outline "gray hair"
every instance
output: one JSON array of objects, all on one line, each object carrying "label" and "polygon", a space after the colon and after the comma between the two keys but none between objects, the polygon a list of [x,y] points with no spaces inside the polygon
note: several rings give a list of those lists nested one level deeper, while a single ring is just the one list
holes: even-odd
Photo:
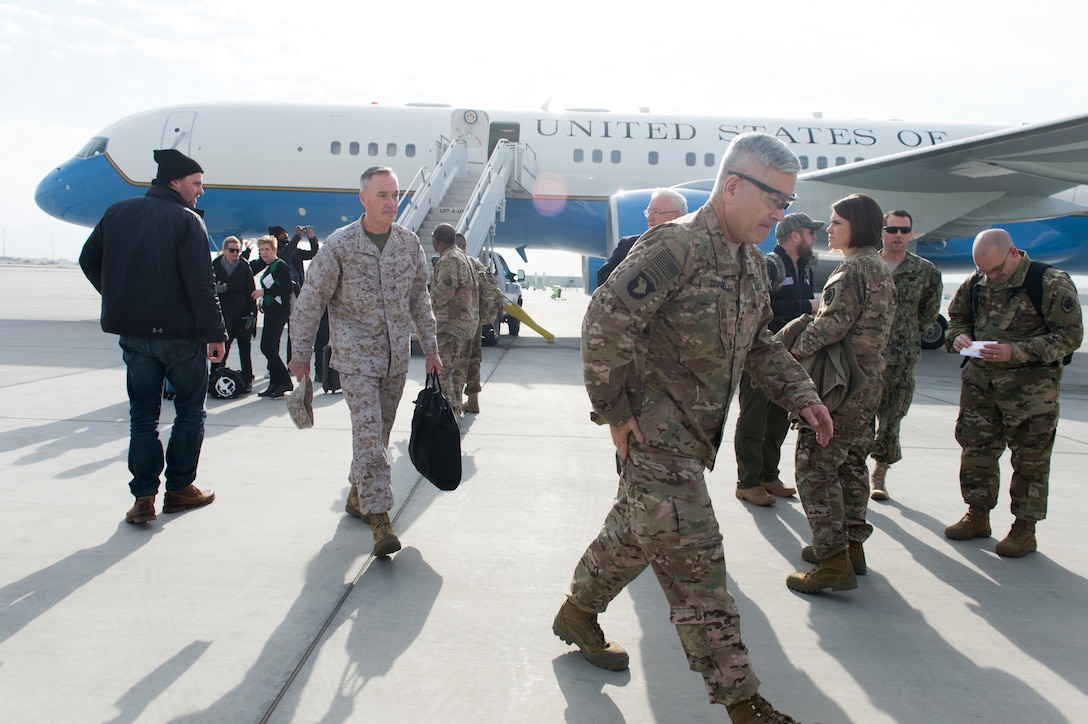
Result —
[{"label": "gray hair", "polygon": [[652,193],[650,200],[651,202],[660,197],[665,197],[673,201],[674,207],[678,207],[679,213],[686,215],[688,212],[688,206],[686,197],[674,189],[663,187],[658,187]]},{"label": "gray hair", "polygon": [[739,169],[743,171],[751,170],[753,166],[768,168],[780,173],[797,174],[801,169],[800,162],[790,149],[777,138],[761,132],[749,132],[734,137],[722,159],[715,185],[715,192],[723,184],[728,173]]},{"label": "gray hair", "polygon": [[360,189],[364,191],[368,182],[373,176],[381,174],[386,174],[396,178],[396,174],[392,168],[384,166],[375,166],[369,168],[362,173],[360,179]]}]

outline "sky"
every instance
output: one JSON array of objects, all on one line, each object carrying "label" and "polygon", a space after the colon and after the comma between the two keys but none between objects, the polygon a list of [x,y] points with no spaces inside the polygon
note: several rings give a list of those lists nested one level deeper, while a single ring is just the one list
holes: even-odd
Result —
[{"label": "sky", "polygon": [[[0,0],[0,242],[0,255],[76,259],[90,229],[52,219],[37,208],[32,197],[38,182],[107,124],[137,112],[168,105],[220,101],[386,104],[440,102],[459,107],[533,111],[551,100],[551,108],[586,107],[707,115],[785,116],[1017,124],[1088,113],[1088,46],[1081,38],[1088,9],[1074,0],[1053,0],[1037,7],[1020,0],[918,0],[902,3],[844,0],[825,4],[790,0],[764,3],[695,0],[677,5],[630,5],[563,0],[540,3],[418,1],[409,3],[190,0],[177,4],[130,0]],[[529,264],[513,263],[531,273],[580,274],[578,256],[529,250]]]}]

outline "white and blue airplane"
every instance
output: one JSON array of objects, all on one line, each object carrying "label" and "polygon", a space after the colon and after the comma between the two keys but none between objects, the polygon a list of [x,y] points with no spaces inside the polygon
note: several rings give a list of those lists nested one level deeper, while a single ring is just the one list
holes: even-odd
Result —
[{"label": "white and blue airplane", "polygon": [[1051,122],[1011,127],[889,121],[708,117],[612,112],[596,109],[507,112],[422,104],[396,107],[223,103],[167,107],[123,118],[95,135],[75,156],[50,172],[38,185],[35,201],[50,216],[92,227],[112,202],[142,194],[155,174],[152,150],[173,147],[197,159],[205,170],[205,195],[199,201],[215,248],[229,234],[245,237],[263,233],[269,225],[312,225],[323,235],[359,216],[358,177],[367,166],[392,166],[402,183],[431,175],[452,138],[466,145],[470,165],[483,166],[501,140],[518,143],[534,167],[521,192],[505,200],[492,243],[517,249],[524,259],[526,249],[553,249],[582,254],[586,280],[591,279],[620,236],[645,230],[642,212],[652,187],[682,185],[693,209],[705,199],[723,151],[735,135],[752,129],[769,132],[788,144],[803,163],[793,210],[826,219],[830,203],[853,191],[871,194],[885,209],[902,208],[913,214],[919,253],[946,269],[971,268],[970,240],[977,231],[996,225],[1010,229],[1018,247],[1038,259],[1072,271],[1088,269],[1088,183],[1088,115]]}]

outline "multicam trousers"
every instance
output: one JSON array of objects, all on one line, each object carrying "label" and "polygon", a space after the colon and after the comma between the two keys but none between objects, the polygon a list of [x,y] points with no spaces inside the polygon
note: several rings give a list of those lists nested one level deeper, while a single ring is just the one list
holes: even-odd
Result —
[{"label": "multicam trousers", "polygon": [[726,588],[726,571],[722,538],[706,487],[702,464],[694,459],[644,445],[632,446],[621,476],[618,496],[597,538],[589,545],[575,571],[569,597],[571,604],[590,612],[603,612],[614,597],[649,565],[653,570],[670,606],[670,620],[676,627],[691,670],[702,674],[711,703],[731,704],[756,694],[760,683],[751,668],[748,651],[740,639],[738,607]]},{"label": "multicam trousers", "polygon": [[984,506],[992,510],[996,505],[1000,486],[999,459],[1006,446],[1010,449],[1013,472],[1010,488],[1011,512],[1018,518],[1035,521],[1046,519],[1050,464],[1059,413],[1061,367],[1042,365],[1011,370],[988,370],[983,362],[972,360],[963,370],[959,413],[954,434],[961,447],[960,483],[963,499],[969,505]]},{"label": "multicam trousers", "polygon": [[341,374],[341,384],[349,410],[352,424],[352,446],[353,454],[349,480],[359,493],[361,510],[365,513],[389,512],[393,505],[390,464],[386,452],[397,409],[402,396],[407,374],[379,378],[356,374]]}]

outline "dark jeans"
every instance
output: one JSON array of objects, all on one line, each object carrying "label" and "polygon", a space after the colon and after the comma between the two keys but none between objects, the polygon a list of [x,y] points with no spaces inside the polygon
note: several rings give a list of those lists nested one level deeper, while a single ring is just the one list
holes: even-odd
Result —
[{"label": "dark jeans", "polygon": [[[183,490],[194,481],[204,434],[205,411],[204,406],[208,383],[207,346],[203,342],[130,336],[121,336],[119,342],[127,368],[127,386],[130,403],[130,444],[128,462],[132,478],[129,488],[135,498],[157,495],[165,462],[165,486],[167,491]],[[158,435],[163,386],[167,378],[176,392],[174,399],[175,416],[165,454]]]},{"label": "dark jeans", "polygon": [[264,322],[261,339],[260,350],[267,359],[271,388],[284,387],[288,389],[292,387],[289,373],[280,355],[280,343],[283,330],[288,321],[290,314],[289,308],[274,304],[268,309],[264,311]]}]

